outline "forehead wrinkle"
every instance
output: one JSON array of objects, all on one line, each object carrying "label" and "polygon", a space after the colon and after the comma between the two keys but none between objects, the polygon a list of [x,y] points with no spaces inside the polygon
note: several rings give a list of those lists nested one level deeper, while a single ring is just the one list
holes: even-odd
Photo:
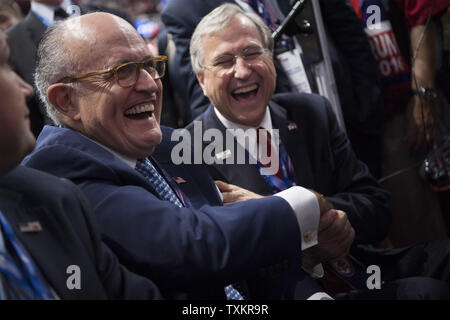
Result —
[{"label": "forehead wrinkle", "polygon": [[[72,51],[77,53],[79,59],[87,60],[86,63],[105,69],[112,67],[112,64],[117,64],[118,60],[125,58],[121,56],[123,51],[139,52],[146,48],[144,41],[133,27],[129,23],[118,17],[102,13],[90,14],[103,16],[95,19],[82,19],[90,15],[83,16],[73,19],[67,21],[67,27],[64,34],[66,42]],[[105,50],[109,50],[108,54],[105,54]],[[102,24],[98,23],[101,17]]]}]

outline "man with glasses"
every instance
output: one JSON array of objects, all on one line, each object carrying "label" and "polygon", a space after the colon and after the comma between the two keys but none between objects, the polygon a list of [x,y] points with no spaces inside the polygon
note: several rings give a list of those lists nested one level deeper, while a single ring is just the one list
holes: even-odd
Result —
[{"label": "man with glasses", "polygon": [[[294,185],[299,185],[322,192],[338,211],[327,212],[322,215],[331,221],[344,211],[355,230],[355,238],[351,253],[370,265],[380,266],[383,289],[389,281],[416,276],[430,277],[449,282],[450,268],[448,262],[449,242],[432,243],[394,250],[379,250],[361,245],[376,243],[386,237],[390,224],[389,196],[369,173],[367,167],[355,157],[348,139],[339,126],[328,101],[321,96],[310,94],[273,94],[275,77],[272,55],[273,42],[269,30],[258,16],[246,13],[236,5],[225,4],[215,9],[201,20],[192,36],[190,49],[192,65],[204,93],[210,100],[210,107],[187,128],[194,136],[218,131],[222,134],[203,142],[204,161],[211,164],[209,169],[215,178],[247,189],[259,194],[268,195],[284,190]],[[326,275],[336,272],[357,289],[360,281],[357,263],[350,264],[350,258],[327,261],[328,257],[320,261],[330,273],[325,273],[325,284],[329,292],[340,292],[343,288],[332,283]],[[274,169],[269,171],[264,148],[268,149],[262,141],[269,142],[277,164]],[[404,284],[420,284],[425,288],[429,280],[405,280]],[[328,228],[319,230],[319,244],[327,241],[326,235]],[[255,161],[239,162],[239,154],[244,154]],[[402,298],[414,297],[414,289],[410,287]],[[217,155],[227,154],[228,158],[223,162],[219,161]],[[230,132],[236,143],[228,143]],[[262,140],[265,135],[272,138]],[[221,147],[211,148],[212,144]]]}]

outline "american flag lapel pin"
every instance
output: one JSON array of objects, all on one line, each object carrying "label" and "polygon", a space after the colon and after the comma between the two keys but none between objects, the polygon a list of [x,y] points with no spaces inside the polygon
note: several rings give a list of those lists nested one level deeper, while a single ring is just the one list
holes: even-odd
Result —
[{"label": "american flag lapel pin", "polygon": [[219,160],[224,160],[231,157],[232,155],[230,150],[228,149],[222,152],[217,153],[215,156],[216,159]]},{"label": "american flag lapel pin", "polygon": [[24,223],[19,223],[19,230],[24,233],[33,233],[42,231],[42,229],[41,225],[39,221],[32,221]]},{"label": "american flag lapel pin", "polygon": [[182,178],[182,177],[172,177],[172,178],[178,185],[186,183],[187,181]]}]

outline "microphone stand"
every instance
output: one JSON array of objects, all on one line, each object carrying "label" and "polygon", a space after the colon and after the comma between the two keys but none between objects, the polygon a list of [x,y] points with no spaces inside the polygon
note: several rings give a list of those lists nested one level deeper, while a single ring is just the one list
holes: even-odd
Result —
[{"label": "microphone stand", "polygon": [[289,13],[278,28],[274,31],[272,35],[272,39],[276,42],[280,39],[281,36],[284,32],[287,27],[291,22],[303,8],[306,1],[307,0],[298,0],[294,5]]}]

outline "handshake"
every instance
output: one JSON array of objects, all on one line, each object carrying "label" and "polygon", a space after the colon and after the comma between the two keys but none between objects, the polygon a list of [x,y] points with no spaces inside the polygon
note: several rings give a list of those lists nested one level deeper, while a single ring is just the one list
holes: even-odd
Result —
[{"label": "handshake", "polygon": [[[344,211],[334,209],[333,205],[321,194],[313,190],[309,190],[317,197],[320,211],[320,217],[318,231],[318,244],[310,248],[303,250],[302,255],[303,266],[308,269],[312,269],[317,264],[328,261],[333,261],[345,257],[348,253],[355,237],[355,232],[348,219]],[[222,195],[224,205],[253,199],[262,198],[262,196],[237,186],[220,181],[215,182]]]},{"label": "handshake", "polygon": [[302,260],[305,268],[310,269],[316,265],[323,262],[329,261],[329,262],[340,259],[348,255],[351,246],[355,237],[355,232],[349,221],[347,216],[344,211],[334,209],[333,205],[321,194],[318,193],[313,190],[308,190],[315,194],[318,200],[320,212],[320,216],[318,232],[318,245],[312,247],[303,251],[302,254]]}]

